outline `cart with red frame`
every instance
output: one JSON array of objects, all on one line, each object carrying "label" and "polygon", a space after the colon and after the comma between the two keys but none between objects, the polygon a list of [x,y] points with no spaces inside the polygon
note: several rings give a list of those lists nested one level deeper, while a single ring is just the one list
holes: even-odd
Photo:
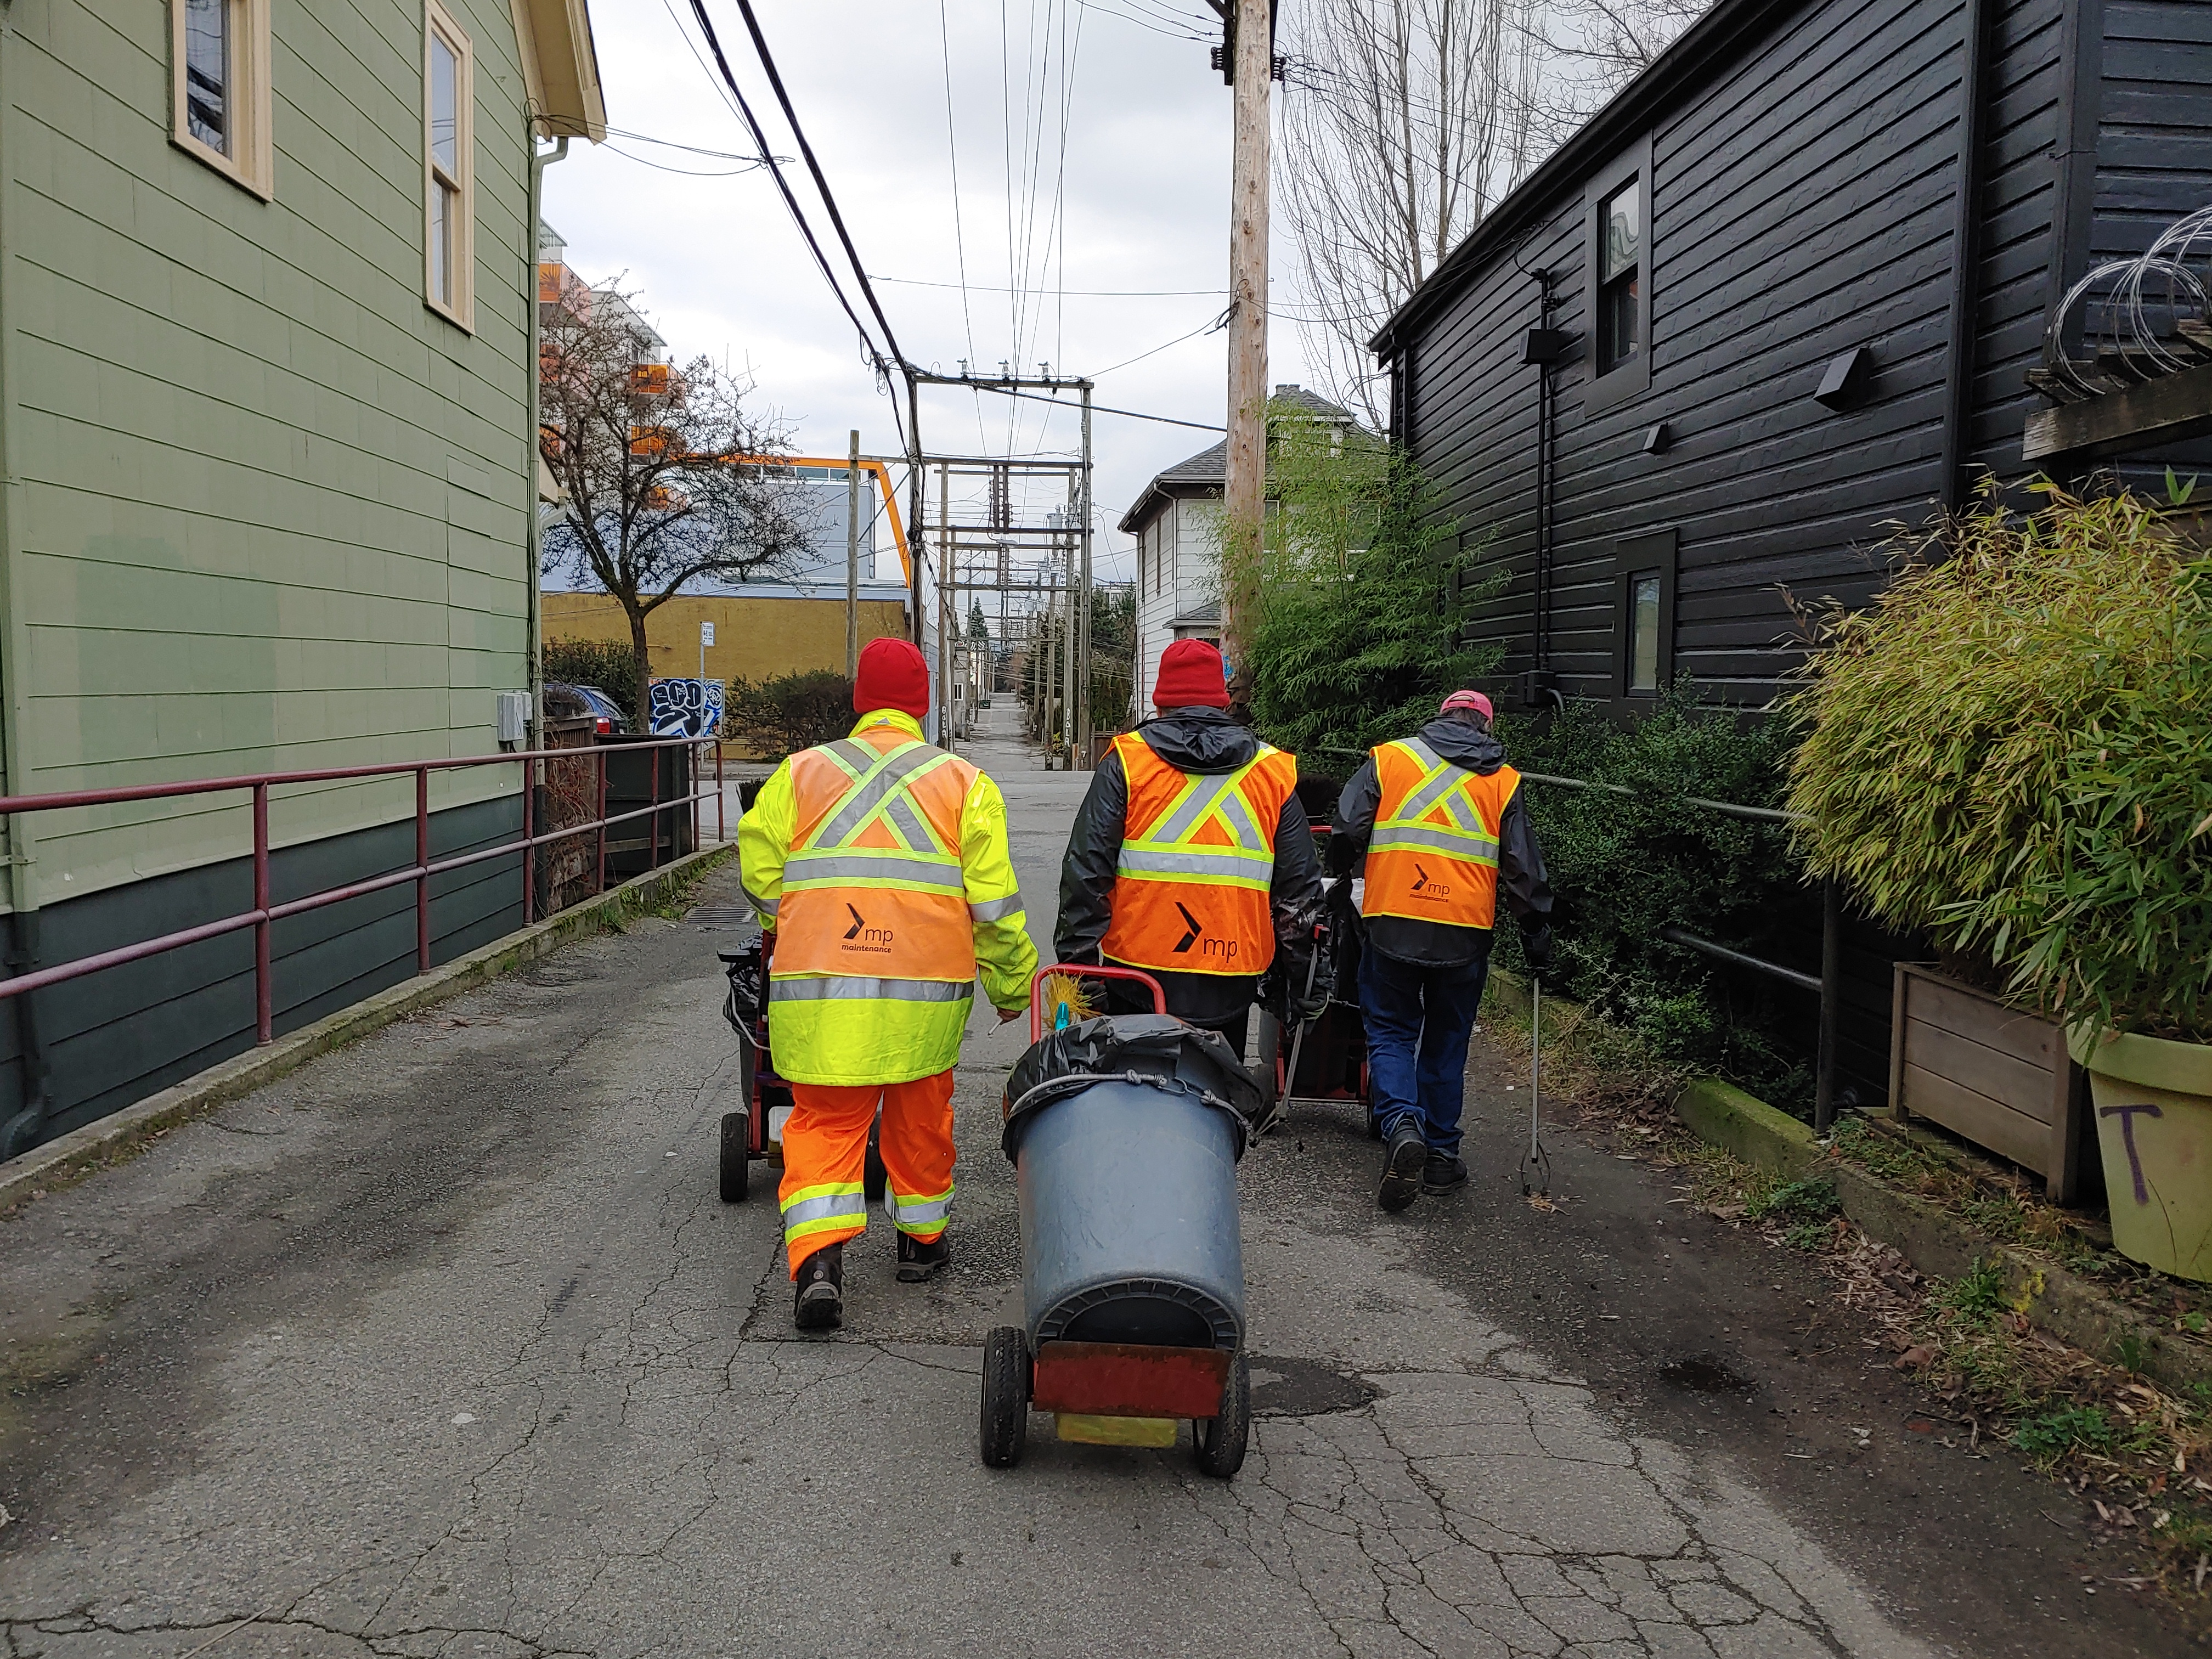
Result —
[{"label": "cart with red frame", "polygon": [[[1364,939],[1352,878],[1340,876],[1326,880],[1322,917],[1316,925],[1316,953],[1329,964],[1331,991],[1324,1011],[1301,1028],[1294,1012],[1304,996],[1283,994],[1279,988],[1257,1011],[1256,1050],[1263,1086],[1270,1088],[1270,1117],[1278,1121],[1291,1100],[1357,1105],[1370,1138],[1381,1138],[1370,1093],[1364,1022],[1358,1001],[1358,970]],[[1330,831],[1327,820],[1315,819],[1310,823],[1317,842],[1325,847]]]},{"label": "cart with red frame", "polygon": [[[1138,970],[1061,964],[1041,970],[1031,986],[1031,1047],[1012,1073],[1006,1101],[1006,1148],[1018,1167],[1026,1322],[993,1329],[986,1340],[981,1402],[981,1451],[986,1465],[1006,1468],[1022,1458],[1030,1411],[1057,1413],[1060,1439],[1116,1445],[1172,1446],[1178,1422],[1189,1422],[1195,1459],[1202,1472],[1226,1480],[1241,1468],[1249,1440],[1250,1402],[1234,1168],[1261,1109],[1259,1089],[1223,1038],[1167,1017],[1159,982]],[[1042,1003],[1045,976],[1054,973],[1133,981],[1151,990],[1154,1013],[1097,1017],[1052,1031]]]}]

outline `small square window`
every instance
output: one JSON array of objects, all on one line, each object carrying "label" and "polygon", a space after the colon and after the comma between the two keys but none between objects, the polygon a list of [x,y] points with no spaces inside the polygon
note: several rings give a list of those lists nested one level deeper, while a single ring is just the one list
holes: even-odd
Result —
[{"label": "small square window", "polygon": [[1600,209],[1600,280],[1598,306],[1597,373],[1604,374],[1630,361],[1639,349],[1640,279],[1644,254],[1642,180],[1633,177],[1607,198]]},{"label": "small square window", "polygon": [[269,28],[267,0],[172,0],[173,143],[262,198],[270,198],[270,153],[269,133]]},{"label": "small square window", "polygon": [[1632,695],[1656,695],[1660,689],[1661,572],[1654,570],[1632,574],[1629,580],[1629,644],[1626,690]]}]

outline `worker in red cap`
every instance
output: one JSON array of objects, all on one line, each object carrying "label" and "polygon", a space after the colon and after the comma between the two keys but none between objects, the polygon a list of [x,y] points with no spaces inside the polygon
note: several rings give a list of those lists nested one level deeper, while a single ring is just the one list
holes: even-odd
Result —
[{"label": "worker in red cap", "polygon": [[779,1194],[799,1328],[821,1330],[842,1322],[842,1245],[866,1228],[865,1162],[870,1128],[880,1109],[885,1211],[897,1231],[897,1279],[918,1283],[945,1266],[953,1182],[952,1085],[977,974],[1002,1024],[1023,1012],[1036,961],[1010,858],[1004,799],[996,784],[969,763],[927,744],[920,723],[930,702],[923,656],[908,641],[881,637],[860,652],[853,700],[860,718],[848,738],[789,756],[763,785],[738,828],[742,887],[773,945],[769,967],[769,1032],[777,1072],[793,1085],[793,1107],[782,1134],[785,1168]]},{"label": "worker in red cap", "polygon": [[1378,1201],[1386,1211],[1403,1210],[1419,1193],[1449,1194],[1467,1182],[1460,1128],[1469,1040],[1486,981],[1499,892],[1518,923],[1530,968],[1540,975],[1552,964],[1551,890],[1515,772],[1492,729],[1492,705],[1480,691],[1455,691],[1416,737],[1376,747],[1341,793],[1329,848],[1332,872],[1346,874],[1363,851],[1364,942],[1358,974],[1373,1109],[1387,1143]]},{"label": "worker in red cap", "polygon": [[[1115,738],[1079,811],[1064,859],[1055,950],[1059,960],[1139,967],[1159,979],[1171,1014],[1222,1033],[1241,1055],[1260,978],[1282,952],[1288,980],[1304,994],[1321,896],[1320,872],[1305,812],[1296,795],[1297,763],[1231,717],[1222,654],[1210,642],[1182,639],[1162,653],[1153,699],[1157,717]],[[1150,1011],[1150,995],[1124,981],[1108,981],[1109,1011]]]}]

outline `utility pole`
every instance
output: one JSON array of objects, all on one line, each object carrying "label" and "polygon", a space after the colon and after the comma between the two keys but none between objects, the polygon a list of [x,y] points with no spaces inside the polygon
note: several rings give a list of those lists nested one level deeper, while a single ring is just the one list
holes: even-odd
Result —
[{"label": "utility pole", "polygon": [[1062,729],[1066,769],[1076,769],[1078,690],[1077,660],[1079,649],[1077,621],[1078,600],[1075,581],[1075,538],[1071,534],[1065,537],[1059,554],[1066,577],[1066,599],[1063,624],[1063,652]]},{"label": "utility pole", "polygon": [[846,605],[846,662],[848,679],[857,680],[857,660],[860,648],[859,629],[859,533],[860,503],[860,433],[856,428],[850,431],[850,457],[848,471]]},{"label": "utility pole", "polygon": [[1265,406],[1267,392],[1267,323],[1273,0],[1220,0],[1229,35],[1224,64],[1234,92],[1227,429],[1224,501],[1223,645],[1231,664],[1232,702],[1249,703],[1250,680],[1249,636],[1257,599],[1258,565],[1264,525],[1266,445]]},{"label": "utility pole", "polygon": [[953,704],[951,668],[950,605],[955,574],[952,566],[952,539],[950,531],[949,470],[941,463],[939,469],[940,526],[939,560],[939,636],[938,659],[939,746],[949,751],[954,750]]},{"label": "utility pole", "polygon": [[908,428],[909,511],[907,518],[913,527],[914,545],[910,554],[909,584],[909,611],[912,641],[918,648],[923,641],[922,573],[927,537],[924,499],[924,480],[919,410],[919,377],[911,367],[906,372],[908,411]]}]

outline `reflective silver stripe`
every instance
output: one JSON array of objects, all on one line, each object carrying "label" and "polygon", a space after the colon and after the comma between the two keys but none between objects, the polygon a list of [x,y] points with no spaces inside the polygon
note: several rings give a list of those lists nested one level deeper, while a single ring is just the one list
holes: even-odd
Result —
[{"label": "reflective silver stripe", "polygon": [[951,756],[916,741],[884,757],[876,770],[855,786],[842,800],[826,823],[808,841],[810,848],[830,848],[842,845],[872,817],[885,799],[904,784],[937,763],[950,762]]},{"label": "reflective silver stripe", "polygon": [[1456,791],[1444,797],[1442,804],[1460,828],[1471,833],[1484,834],[1486,830],[1479,813],[1463,791]]},{"label": "reflective silver stripe", "polygon": [[1273,864],[1269,855],[1218,849],[1200,852],[1186,848],[1171,852],[1124,844],[1117,858],[1117,874],[1138,876],[1194,874],[1222,876],[1263,887],[1268,885]]},{"label": "reflective silver stripe", "polygon": [[1020,895],[1018,891],[1000,898],[988,901],[969,902],[969,908],[971,920],[975,922],[993,922],[1022,914],[1024,908]]},{"label": "reflective silver stripe", "polygon": [[1194,777],[1191,787],[1180,803],[1139,838],[1145,842],[1181,842],[1206,816],[1224,794],[1233,789],[1242,773],[1225,775]]},{"label": "reflective silver stripe", "polygon": [[741,890],[756,912],[763,916],[773,918],[777,913],[779,901],[773,899],[764,899],[754,892],[741,878]]},{"label": "reflective silver stripe", "polygon": [[1393,816],[1417,819],[1474,775],[1467,769],[1438,761],[1426,769],[1436,775],[1428,775]]},{"label": "reflective silver stripe", "polygon": [[1232,794],[1220,804],[1219,816],[1236,837],[1241,849],[1257,852],[1269,848],[1269,840],[1262,836],[1255,823],[1249,804],[1240,794]]},{"label": "reflective silver stripe", "polygon": [[1469,835],[1427,825],[1393,823],[1377,828],[1370,842],[1370,851],[1415,847],[1436,849],[1470,861],[1495,864],[1498,854],[1498,842],[1488,836]]},{"label": "reflective silver stripe", "polygon": [[913,851],[925,854],[945,853],[936,836],[915,811],[909,799],[903,795],[895,796],[884,805],[883,816],[890,820]]},{"label": "reflective silver stripe", "polygon": [[848,737],[821,746],[823,752],[856,781],[866,774],[881,757],[874,748]]},{"label": "reflective silver stripe", "polygon": [[941,1224],[948,1221],[951,1206],[951,1195],[929,1201],[903,1199],[887,1188],[885,1206],[895,1224],[902,1229],[927,1231],[933,1224]]},{"label": "reflective silver stripe", "polygon": [[778,978],[771,975],[770,1001],[852,1000],[892,1000],[932,1002],[955,1002],[971,999],[973,981],[952,982],[925,980],[850,977]]},{"label": "reflective silver stripe", "polygon": [[908,883],[964,893],[964,878],[957,859],[936,859],[927,856],[848,851],[834,854],[799,854],[788,859],[785,871],[786,892],[802,884],[860,879]]},{"label": "reflective silver stripe", "polygon": [[845,1216],[866,1218],[866,1199],[864,1191],[833,1194],[793,1200],[781,1208],[781,1218],[787,1230],[810,1222]]}]

